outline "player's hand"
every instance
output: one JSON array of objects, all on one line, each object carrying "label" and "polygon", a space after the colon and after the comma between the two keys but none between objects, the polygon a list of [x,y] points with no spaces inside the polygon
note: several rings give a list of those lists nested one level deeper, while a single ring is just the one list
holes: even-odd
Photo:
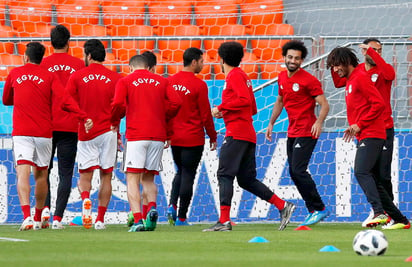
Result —
[{"label": "player's hand", "polygon": [[347,128],[344,132],[343,140],[346,142],[350,142],[353,141],[354,137],[354,136],[351,132],[350,128]]},{"label": "player's hand", "polygon": [[118,148],[117,147],[118,151],[123,151],[124,150],[124,146],[122,141],[121,138],[118,138],[117,142]]},{"label": "player's hand", "polygon": [[110,127],[112,132],[118,132],[119,128],[118,126],[111,125],[113,126]]},{"label": "player's hand", "polygon": [[365,44],[360,44],[359,46],[361,49],[362,54],[365,56],[367,52],[367,50],[368,50],[370,46]]},{"label": "player's hand", "polygon": [[91,120],[90,118],[86,120],[84,124],[85,130],[87,134],[92,127],[93,127],[93,123],[92,118]]},{"label": "player's hand", "polygon": [[212,151],[216,150],[217,146],[217,142],[210,142],[210,151]]},{"label": "player's hand", "polygon": [[312,136],[316,138],[320,138],[319,137],[322,131],[322,123],[316,121],[312,126],[311,131]]},{"label": "player's hand", "polygon": [[273,124],[269,123],[268,127],[265,134],[265,137],[268,141],[272,142],[272,138]]},{"label": "player's hand", "polygon": [[166,149],[170,147],[171,141],[172,140],[166,140],[165,142],[164,149]]},{"label": "player's hand", "polygon": [[218,118],[222,118],[223,116],[222,114],[217,107],[218,106],[214,106],[211,110],[211,113],[213,117]]}]

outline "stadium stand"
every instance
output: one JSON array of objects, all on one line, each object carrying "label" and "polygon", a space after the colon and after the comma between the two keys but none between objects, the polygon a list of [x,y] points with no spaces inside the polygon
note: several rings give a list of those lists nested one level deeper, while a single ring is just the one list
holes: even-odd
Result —
[{"label": "stadium stand", "polygon": [[32,30],[37,24],[50,24],[52,21],[52,6],[51,2],[47,0],[31,1],[25,1],[20,0],[16,1],[8,1],[9,15],[12,27],[15,29],[23,28],[28,31]]}]

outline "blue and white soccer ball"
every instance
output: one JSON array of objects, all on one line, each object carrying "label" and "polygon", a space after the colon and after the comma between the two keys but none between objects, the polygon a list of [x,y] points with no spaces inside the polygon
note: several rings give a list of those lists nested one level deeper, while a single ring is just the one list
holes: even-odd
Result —
[{"label": "blue and white soccer ball", "polygon": [[388,242],[385,236],[381,231],[375,230],[364,230],[356,234],[353,241],[353,248],[355,252],[359,255],[366,256],[379,256],[384,254],[388,247]]}]

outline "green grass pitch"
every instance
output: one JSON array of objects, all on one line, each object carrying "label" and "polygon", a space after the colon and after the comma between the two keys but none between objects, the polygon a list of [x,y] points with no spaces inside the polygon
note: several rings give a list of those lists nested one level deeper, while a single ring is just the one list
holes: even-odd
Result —
[{"label": "green grass pitch", "polygon": [[[285,231],[277,231],[278,224],[239,224],[234,227],[232,232],[202,232],[201,230],[209,226],[197,224],[193,226],[177,227],[162,224],[153,232],[141,232],[129,233],[126,225],[108,225],[106,230],[100,231],[74,226],[68,226],[63,230],[50,230],[18,232],[18,225],[0,225],[0,266],[289,266],[344,266],[348,267],[359,266],[412,266],[412,262],[405,262],[406,258],[412,256],[412,230],[397,230],[384,232],[389,242],[388,250],[384,256],[374,257],[357,256],[352,249],[352,240],[356,233],[361,230],[360,224],[336,223],[322,223],[312,227],[312,231],[293,231],[297,224],[290,224]],[[271,242],[268,243],[247,243],[254,236],[262,236]],[[318,252],[325,245],[333,245],[342,252]],[[24,239],[28,242],[19,242],[5,241],[4,238]]]}]

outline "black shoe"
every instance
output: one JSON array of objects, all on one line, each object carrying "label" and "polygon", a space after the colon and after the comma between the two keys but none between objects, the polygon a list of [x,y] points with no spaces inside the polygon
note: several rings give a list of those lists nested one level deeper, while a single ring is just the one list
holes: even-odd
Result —
[{"label": "black shoe", "polygon": [[279,211],[280,213],[280,220],[281,218],[279,229],[277,230],[281,231],[284,230],[287,225],[288,224],[293,213],[296,207],[292,202],[290,202],[286,201],[283,209]]},{"label": "black shoe", "polygon": [[223,231],[230,231],[232,230],[232,226],[230,222],[231,221],[228,221],[222,224],[219,220],[217,223],[209,228],[203,230],[203,232]]}]

